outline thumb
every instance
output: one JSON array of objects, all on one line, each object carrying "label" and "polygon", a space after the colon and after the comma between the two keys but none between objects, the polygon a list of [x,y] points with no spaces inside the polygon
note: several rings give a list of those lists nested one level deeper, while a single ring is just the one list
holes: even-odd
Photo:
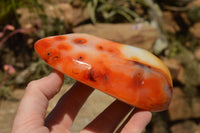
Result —
[{"label": "thumb", "polygon": [[48,106],[48,102],[52,97],[58,93],[62,85],[64,79],[64,75],[59,72],[55,71],[48,75],[48,76],[38,80],[32,81],[30,82],[26,88],[26,89],[25,93],[19,105],[15,118],[13,122],[12,131],[16,132],[17,131],[22,131],[24,132],[34,130],[43,126],[44,126],[44,120],[46,113],[47,108]]}]

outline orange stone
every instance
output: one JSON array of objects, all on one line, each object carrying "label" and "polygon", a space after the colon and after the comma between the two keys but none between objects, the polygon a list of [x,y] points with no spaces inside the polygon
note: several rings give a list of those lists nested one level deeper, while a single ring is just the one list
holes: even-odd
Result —
[{"label": "orange stone", "polygon": [[137,107],[145,110],[154,111],[162,111],[168,109],[172,96],[173,87],[172,82],[171,75],[167,67],[163,63],[162,61],[148,51],[138,48],[122,44],[104,39],[96,37],[91,35],[83,34],[67,34],[62,36],[48,37],[37,41],[35,45],[35,49],[39,56],[47,63],[52,67],[77,80],[78,81],[100,90],[126,103]]}]

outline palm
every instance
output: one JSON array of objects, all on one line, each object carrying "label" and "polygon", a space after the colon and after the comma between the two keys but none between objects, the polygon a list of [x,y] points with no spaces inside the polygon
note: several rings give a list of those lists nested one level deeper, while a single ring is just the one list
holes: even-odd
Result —
[{"label": "palm", "polygon": [[[47,133],[51,132],[58,133],[69,133],[74,120],[81,107],[84,103],[90,94],[92,93],[93,89],[85,85],[78,82],[65,94],[61,98],[55,107],[45,120],[44,119],[46,114],[46,110],[48,105],[48,101],[56,94],[58,93],[62,85],[64,77],[61,73],[55,72],[46,77],[36,81],[32,81],[27,87],[24,96],[21,101],[15,118],[13,122],[12,133],[31,132],[38,132]],[[132,107],[126,104],[116,100],[97,117],[82,130],[81,133],[102,132],[106,133],[107,132],[113,132],[116,128],[120,122],[132,109]],[[120,127],[118,131],[120,131],[124,133],[129,132],[141,132],[149,122],[151,119],[151,113],[147,111],[141,111],[136,109],[132,111],[128,120]]]}]

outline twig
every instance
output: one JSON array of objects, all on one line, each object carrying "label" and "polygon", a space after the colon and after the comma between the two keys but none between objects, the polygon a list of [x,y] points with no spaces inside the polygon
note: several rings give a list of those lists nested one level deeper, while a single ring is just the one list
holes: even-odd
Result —
[{"label": "twig", "polygon": [[11,36],[13,36],[15,34],[20,33],[24,33],[25,31],[25,29],[18,29],[10,33],[6,36],[0,41],[0,50],[2,46]]},{"label": "twig", "polygon": [[187,7],[178,7],[165,5],[164,8],[171,11],[182,12],[188,11],[190,9]]}]

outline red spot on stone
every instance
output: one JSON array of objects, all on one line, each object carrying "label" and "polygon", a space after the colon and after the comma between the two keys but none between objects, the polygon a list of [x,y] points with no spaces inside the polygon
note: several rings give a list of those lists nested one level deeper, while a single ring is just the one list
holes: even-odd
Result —
[{"label": "red spot on stone", "polygon": [[48,39],[42,39],[38,41],[37,41],[34,46],[34,47],[37,52],[40,57],[41,55],[41,58],[44,58],[46,56],[44,51],[45,51],[53,46],[51,44],[50,42],[52,42]]},{"label": "red spot on stone", "polygon": [[87,39],[83,38],[78,38],[74,39],[74,42],[77,44],[82,44],[87,43]]},{"label": "red spot on stone", "polygon": [[98,45],[96,46],[97,50],[103,50],[105,48],[101,45]]},{"label": "red spot on stone", "polygon": [[142,78],[144,78],[143,73],[144,75],[144,70],[142,69],[137,69],[133,71],[137,71],[136,72],[133,78],[133,84],[136,88],[140,88],[143,84],[144,80],[143,82],[144,79]]},{"label": "red spot on stone", "polygon": [[68,51],[72,49],[72,46],[69,45],[65,43],[62,43],[58,45],[57,48],[61,50],[65,50]]},{"label": "red spot on stone", "polygon": [[119,55],[121,54],[120,50],[115,46],[110,46],[112,47],[108,47],[107,51],[112,54]]},{"label": "red spot on stone", "polygon": [[61,36],[55,36],[54,39],[59,41],[63,41],[67,39],[67,37],[65,36],[59,35]]},{"label": "red spot on stone", "polygon": [[80,53],[78,54],[76,59],[80,61],[82,61],[86,59],[87,54],[85,53]]},{"label": "red spot on stone", "polygon": [[53,67],[54,67],[61,62],[62,62],[62,58],[60,52],[58,50],[51,48],[46,51],[46,55],[43,55],[43,59],[50,65]]},{"label": "red spot on stone", "polygon": [[121,52],[120,51],[115,42],[110,41],[105,43],[99,44],[97,44],[96,47],[97,50],[102,51],[108,52],[109,54],[116,55],[120,55]]},{"label": "red spot on stone", "polygon": [[43,50],[48,48],[52,46],[49,40],[50,39],[42,39],[38,41],[35,43],[35,48],[36,50],[41,49]]}]

